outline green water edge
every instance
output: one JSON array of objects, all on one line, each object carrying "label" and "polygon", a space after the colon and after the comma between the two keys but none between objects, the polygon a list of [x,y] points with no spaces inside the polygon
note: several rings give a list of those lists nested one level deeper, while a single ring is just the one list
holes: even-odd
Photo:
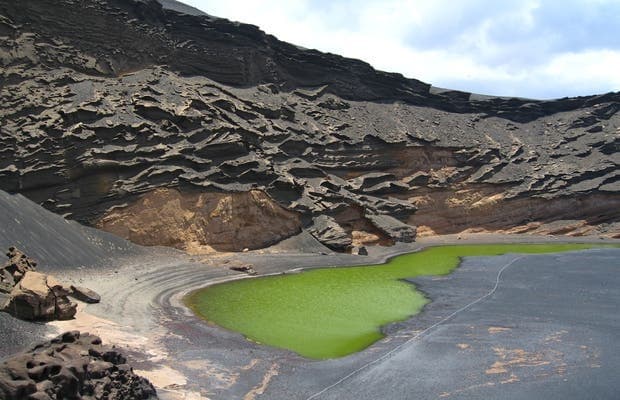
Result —
[{"label": "green water edge", "polygon": [[408,319],[419,312],[430,300],[404,279],[424,275],[447,275],[460,264],[461,257],[502,255],[508,253],[541,254],[605,247],[620,247],[619,245],[583,244],[497,244],[493,245],[454,245],[430,247],[423,250],[394,257],[384,264],[343,267],[326,267],[313,269],[294,274],[284,274],[232,281],[211,286],[190,293],[185,299],[186,305],[202,318],[230,330],[242,333],[248,339],[258,343],[291,350],[305,357],[315,359],[337,358],[362,350],[383,337],[381,327],[387,324]]}]

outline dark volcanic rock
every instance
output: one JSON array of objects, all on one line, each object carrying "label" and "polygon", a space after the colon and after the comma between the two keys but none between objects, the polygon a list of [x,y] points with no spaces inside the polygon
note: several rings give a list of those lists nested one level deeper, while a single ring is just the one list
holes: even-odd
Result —
[{"label": "dark volcanic rock", "polygon": [[413,242],[416,235],[415,227],[410,226],[388,215],[367,215],[368,220],[378,229],[396,241],[403,242]]},{"label": "dark volcanic rock", "polygon": [[429,173],[423,172],[416,172],[416,173],[412,175],[405,180],[405,183],[411,186],[424,186],[428,184],[430,177]]},{"label": "dark volcanic rock", "polygon": [[331,217],[326,215],[321,215],[314,219],[314,225],[308,230],[315,238],[328,247],[334,250],[343,251],[347,249],[351,246],[352,240],[345,230]]},{"label": "dark volcanic rock", "polygon": [[125,357],[116,350],[103,346],[100,337],[73,331],[67,332],[48,342],[40,344],[29,350],[5,360],[0,366],[0,398],[8,400],[39,399],[79,399],[134,400],[156,398],[156,392],[152,384],[147,380],[134,374]]},{"label": "dark volcanic rock", "polygon": [[366,247],[364,246],[354,246],[351,250],[351,254],[356,255],[361,255],[365,256],[368,255],[368,252]]},{"label": "dark volcanic rock", "polygon": [[[618,221],[618,135],[620,127],[620,93],[544,101],[484,96],[435,88],[423,82],[380,71],[363,62],[300,48],[278,40],[255,27],[210,16],[173,1],[109,0],[0,0],[1,68],[0,105],[0,189],[23,194],[52,211],[95,226],[117,209],[130,206],[162,186],[185,192],[247,192],[260,189],[285,208],[297,212],[306,230],[317,216],[351,203],[364,209],[363,214],[387,214],[410,226],[431,202],[435,210],[466,217],[473,206],[494,205],[467,226],[452,227],[434,218],[422,218],[431,231],[495,226],[509,200],[527,198],[565,203],[565,199],[582,201],[599,194],[607,207],[583,210],[583,220],[603,233]],[[528,221],[524,215],[505,218],[502,228],[512,228]],[[136,236],[132,226],[117,226],[123,237]],[[180,217],[176,222],[179,229],[188,221]],[[393,234],[407,241],[411,234]]]},{"label": "dark volcanic rock", "polygon": [[99,303],[101,299],[100,295],[90,289],[82,287],[72,285],[70,288],[71,290],[69,294],[70,296],[75,298],[78,300],[88,303]]},{"label": "dark volcanic rock", "polygon": [[254,269],[252,265],[248,264],[245,264],[241,265],[234,265],[229,267],[229,269],[240,272],[243,272],[249,275],[256,275],[257,273]]}]

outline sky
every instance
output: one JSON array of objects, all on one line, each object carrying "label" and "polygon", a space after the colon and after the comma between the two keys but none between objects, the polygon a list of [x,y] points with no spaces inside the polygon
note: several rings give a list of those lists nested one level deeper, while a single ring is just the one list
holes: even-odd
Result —
[{"label": "sky", "polygon": [[620,0],[345,0],[181,0],[212,15],[259,26],[264,31],[292,44],[363,60],[380,70],[399,73],[440,87],[486,94],[544,99],[620,91]]}]

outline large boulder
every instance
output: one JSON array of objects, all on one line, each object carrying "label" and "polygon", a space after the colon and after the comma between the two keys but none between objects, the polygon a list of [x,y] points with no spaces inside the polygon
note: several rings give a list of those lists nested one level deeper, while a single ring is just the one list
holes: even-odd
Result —
[{"label": "large boulder", "polygon": [[36,262],[14,247],[10,247],[7,253],[8,261],[0,269],[0,311],[8,312],[18,318],[29,320],[61,320],[73,318],[76,312],[76,305],[69,300],[67,296],[71,296],[78,300],[88,303],[96,303],[100,301],[100,295],[87,288],[72,286],[68,289],[52,276],[35,272]]},{"label": "large boulder", "polygon": [[33,271],[27,271],[23,277],[10,293],[8,299],[1,309],[20,319],[33,320],[64,320],[73,318],[76,312],[77,305],[71,302],[66,296],[71,292],[53,277]]},{"label": "large boulder", "polygon": [[135,374],[124,356],[115,349],[103,346],[100,338],[91,334],[74,331],[65,333],[46,343],[40,344],[29,350],[13,357],[0,364],[0,399],[11,400],[36,399],[61,399],[124,400],[128,399],[143,400],[156,398],[156,392],[152,384],[146,379]]}]

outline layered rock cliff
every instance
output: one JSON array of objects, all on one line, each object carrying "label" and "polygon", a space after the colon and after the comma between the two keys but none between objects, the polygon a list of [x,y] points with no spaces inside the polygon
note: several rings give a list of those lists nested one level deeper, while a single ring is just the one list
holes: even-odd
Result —
[{"label": "layered rock cliff", "polygon": [[344,251],[354,244],[384,244],[413,240],[418,225],[420,234],[490,231],[620,235],[620,93],[546,101],[492,97],[439,89],[400,75],[376,71],[366,63],[286,44],[252,26],[215,18],[168,0],[0,0],[0,117],[0,189],[20,193],[64,216],[106,229],[140,243],[172,245],[180,248],[236,250],[266,246],[305,229],[331,248]]}]

